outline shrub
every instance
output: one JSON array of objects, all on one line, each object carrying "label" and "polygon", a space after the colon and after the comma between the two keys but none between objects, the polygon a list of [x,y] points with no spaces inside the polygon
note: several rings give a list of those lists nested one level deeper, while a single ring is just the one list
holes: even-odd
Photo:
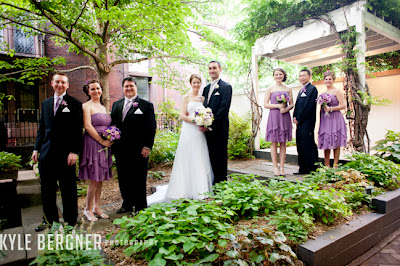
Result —
[{"label": "shrub", "polygon": [[367,179],[374,182],[376,186],[383,187],[392,190],[398,188],[400,183],[400,166],[390,161],[385,160],[374,155],[370,155],[363,153],[355,153],[349,157],[352,161],[345,164],[345,168],[350,168],[355,169],[367,175]]},{"label": "shrub", "polygon": [[249,113],[244,116],[240,116],[232,111],[229,114],[230,125],[229,128],[228,151],[228,156],[230,160],[239,159],[252,158],[250,142],[251,130],[251,113]]},{"label": "shrub", "polygon": [[179,140],[179,134],[171,131],[158,130],[155,137],[155,140],[152,151],[149,158],[149,164],[150,168],[157,164],[172,161],[174,160],[177,147]]},{"label": "shrub", "polygon": [[396,133],[392,130],[388,130],[386,134],[384,139],[377,141],[376,144],[377,144],[373,149],[377,151],[376,155],[384,159],[393,161],[394,162],[398,164],[400,164],[400,132]]},{"label": "shrub", "polygon": [[[271,142],[266,141],[264,138],[261,138],[260,141],[260,149],[266,149],[271,147]],[[286,144],[287,147],[296,146],[296,141],[294,138],[292,141],[288,141]],[[279,142],[278,145],[279,147]]]}]

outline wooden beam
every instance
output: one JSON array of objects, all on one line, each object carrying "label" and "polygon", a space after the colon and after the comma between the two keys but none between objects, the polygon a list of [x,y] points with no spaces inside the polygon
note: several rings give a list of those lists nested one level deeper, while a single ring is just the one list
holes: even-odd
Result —
[{"label": "wooden beam", "polygon": [[379,18],[367,12],[364,12],[365,20],[365,25],[372,30],[384,36],[397,42],[398,43],[400,43],[400,29],[399,29]]}]

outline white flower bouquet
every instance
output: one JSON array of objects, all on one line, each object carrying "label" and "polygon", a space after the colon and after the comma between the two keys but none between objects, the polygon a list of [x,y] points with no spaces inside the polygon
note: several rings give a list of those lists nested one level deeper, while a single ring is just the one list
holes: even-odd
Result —
[{"label": "white flower bouquet", "polygon": [[214,120],[214,116],[211,109],[209,107],[205,108],[204,106],[199,106],[198,108],[197,106],[194,116],[194,121],[196,125],[204,127],[210,129],[208,130],[212,130],[210,127],[212,124]]}]

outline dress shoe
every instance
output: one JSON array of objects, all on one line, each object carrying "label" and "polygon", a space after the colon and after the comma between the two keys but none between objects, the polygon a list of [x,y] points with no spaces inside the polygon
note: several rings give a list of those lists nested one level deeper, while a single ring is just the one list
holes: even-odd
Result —
[{"label": "dress shoe", "polygon": [[308,173],[298,172],[294,172],[293,175],[305,175]]},{"label": "dress shoe", "polygon": [[40,232],[48,228],[50,228],[50,225],[45,222],[42,222],[40,225],[35,228],[36,233],[37,232]]},{"label": "dress shoe", "polygon": [[133,212],[133,209],[131,208],[129,209],[122,207],[115,212],[119,214],[124,213]]}]

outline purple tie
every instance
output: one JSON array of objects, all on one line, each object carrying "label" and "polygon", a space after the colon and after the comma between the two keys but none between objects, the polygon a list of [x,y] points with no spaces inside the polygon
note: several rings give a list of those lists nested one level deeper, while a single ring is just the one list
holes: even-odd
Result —
[{"label": "purple tie", "polygon": [[122,122],[123,120],[124,122],[125,116],[126,118],[127,113],[132,105],[133,103],[131,99],[130,99],[128,100],[127,101],[127,102],[123,110]]},{"label": "purple tie", "polygon": [[56,103],[55,103],[53,111],[54,111],[54,116],[55,116],[58,109],[61,101],[61,97],[56,96]]}]

